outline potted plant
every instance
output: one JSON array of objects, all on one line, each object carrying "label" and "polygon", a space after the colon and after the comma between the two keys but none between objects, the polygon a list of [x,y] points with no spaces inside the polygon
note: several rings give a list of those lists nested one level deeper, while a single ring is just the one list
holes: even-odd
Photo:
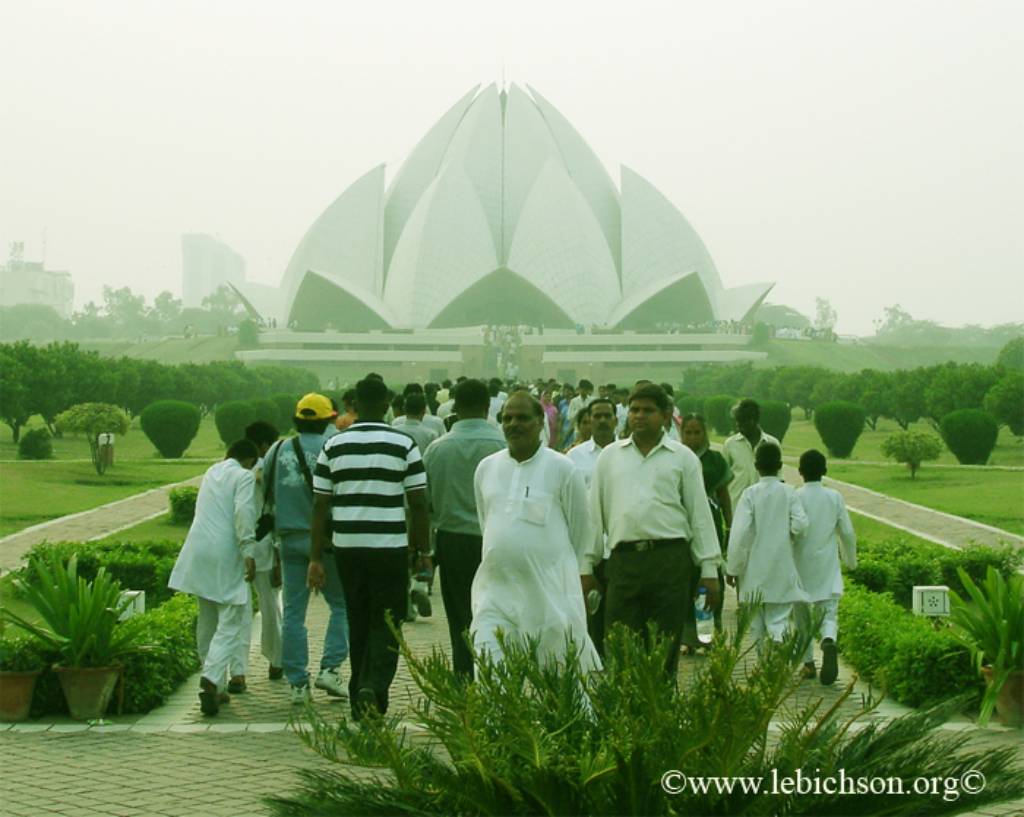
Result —
[{"label": "potted plant", "polygon": [[36,681],[43,667],[43,659],[40,653],[38,641],[32,637],[8,633],[0,635],[0,721],[9,722],[17,722],[25,720],[29,714]]},{"label": "potted plant", "polygon": [[127,654],[152,647],[142,643],[139,629],[131,618],[122,623],[119,618],[130,603],[130,599],[121,599],[121,585],[100,568],[94,580],[87,581],[77,575],[77,558],[73,555],[66,565],[53,553],[48,559],[32,559],[32,571],[38,582],[31,585],[21,579],[17,583],[23,599],[35,609],[43,623],[35,623],[8,609],[2,610],[5,619],[35,636],[46,646],[58,654],[61,659],[54,666],[72,717],[82,721],[103,717],[121,670],[119,660]]},{"label": "potted plant", "polygon": [[963,569],[958,569],[958,575],[971,600],[965,600],[951,591],[953,625],[958,638],[970,650],[972,660],[987,683],[978,723],[986,725],[994,709],[1002,723],[1018,727],[1024,725],[1024,576],[1016,573],[1006,580],[994,567],[989,566],[985,580],[979,588]]}]

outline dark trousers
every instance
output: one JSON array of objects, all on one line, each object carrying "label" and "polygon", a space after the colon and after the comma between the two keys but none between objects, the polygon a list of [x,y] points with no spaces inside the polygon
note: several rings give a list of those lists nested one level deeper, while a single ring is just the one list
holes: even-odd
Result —
[{"label": "dark trousers", "polygon": [[408,593],[408,548],[335,548],[338,569],[347,604],[351,673],[349,693],[354,715],[360,689],[371,689],[375,695],[378,711],[387,712],[389,688],[396,672],[399,654],[397,640],[388,625],[388,615],[399,629],[405,616]]},{"label": "dark trousers", "polygon": [[646,643],[648,622],[654,622],[659,632],[672,641],[666,664],[666,671],[673,679],[677,673],[681,637],[686,618],[686,611],[693,608],[690,577],[694,569],[688,544],[681,544],[640,552],[627,552],[614,549],[607,567],[608,584],[606,598],[605,624],[608,630],[618,622],[643,635]]},{"label": "dark trousers", "polygon": [[592,614],[588,611],[587,623],[588,633],[600,657],[604,658],[605,612],[607,605],[607,561],[603,560],[594,566],[593,574],[601,593],[601,599],[596,611]]},{"label": "dark trousers", "polygon": [[436,535],[435,561],[440,570],[441,592],[447,618],[452,650],[452,662],[454,671],[471,679],[473,675],[473,656],[465,640],[472,621],[471,594],[472,583],[482,558],[482,537],[439,530]]}]

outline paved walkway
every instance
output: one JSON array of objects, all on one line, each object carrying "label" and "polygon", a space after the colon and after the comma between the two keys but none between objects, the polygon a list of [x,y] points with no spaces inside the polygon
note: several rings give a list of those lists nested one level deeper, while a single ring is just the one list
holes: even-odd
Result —
[{"label": "paved walkway", "polygon": [[0,539],[0,574],[19,568],[23,554],[36,545],[44,541],[89,541],[102,538],[159,516],[168,512],[168,494],[173,488],[183,485],[199,485],[202,474],[187,480],[153,489],[85,511],[65,516],[32,526]]}]

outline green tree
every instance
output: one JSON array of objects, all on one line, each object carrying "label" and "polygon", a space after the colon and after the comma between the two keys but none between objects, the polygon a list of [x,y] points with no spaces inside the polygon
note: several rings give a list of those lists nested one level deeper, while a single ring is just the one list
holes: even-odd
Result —
[{"label": "green tree", "polygon": [[163,291],[156,296],[149,314],[163,325],[163,326],[169,330],[180,320],[182,309],[182,301],[173,297],[172,293],[168,291]]},{"label": "green tree", "polygon": [[13,443],[19,443],[21,430],[31,417],[29,398],[29,391],[26,385],[28,374],[22,361],[13,353],[9,345],[0,345],[0,417],[11,429]]},{"label": "green tree", "polygon": [[915,322],[911,315],[898,304],[894,304],[883,309],[883,318],[875,321],[876,335],[882,335],[896,331]]},{"label": "green tree", "polygon": [[865,425],[865,413],[861,406],[845,401],[834,401],[820,405],[815,414],[814,425],[829,452],[833,457],[846,458],[850,456]]},{"label": "green tree", "polygon": [[992,416],[982,410],[968,408],[952,412],[941,419],[940,428],[943,439],[947,446],[961,464],[985,465],[998,439],[998,424]]},{"label": "green tree", "polygon": [[1001,349],[997,358],[997,365],[1008,370],[1024,371],[1024,336],[1019,336],[1007,342]]},{"label": "green tree", "polygon": [[828,299],[817,297],[815,299],[815,320],[814,325],[816,329],[830,331],[834,330],[838,317],[837,312]]},{"label": "green tree", "polygon": [[57,428],[63,433],[83,433],[89,441],[92,460],[98,474],[103,474],[106,466],[100,454],[98,436],[107,433],[123,435],[129,430],[129,418],[119,407],[104,403],[86,403],[73,406],[59,415],[56,420]]},{"label": "green tree", "polygon": [[1006,425],[1015,436],[1019,437],[1024,436],[1024,371],[1015,371],[1010,371],[991,387],[984,399],[984,408],[1000,423]]},{"label": "green tree", "polygon": [[199,409],[191,403],[177,400],[163,400],[152,403],[141,412],[140,419],[141,428],[163,457],[171,459],[180,458],[187,449],[197,433],[201,418]]},{"label": "green tree", "polygon": [[930,461],[938,458],[942,450],[941,441],[933,435],[921,432],[911,431],[902,431],[891,435],[882,442],[882,452],[885,457],[907,465],[911,474],[911,479],[916,478],[916,473],[923,462]]},{"label": "green tree", "polygon": [[891,375],[892,381],[887,408],[888,416],[896,422],[904,431],[908,430],[910,424],[917,422],[925,412],[925,390],[930,380],[930,374],[927,369],[900,370]]},{"label": "green tree", "polygon": [[980,409],[985,395],[998,379],[998,372],[994,367],[977,364],[964,364],[948,363],[936,368],[932,377],[924,392],[925,415],[936,426],[943,417],[955,411],[963,409]]}]

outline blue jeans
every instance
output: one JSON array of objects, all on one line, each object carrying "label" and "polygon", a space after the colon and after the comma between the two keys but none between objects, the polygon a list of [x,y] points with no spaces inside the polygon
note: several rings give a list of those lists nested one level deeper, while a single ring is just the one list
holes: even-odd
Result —
[{"label": "blue jeans", "polygon": [[[305,621],[309,598],[307,580],[310,546],[310,534],[306,533],[282,534],[281,545],[283,614],[282,619],[282,664],[285,676],[291,685],[299,686],[309,683],[308,664],[308,633]],[[326,584],[321,592],[330,609],[330,615],[325,636],[320,669],[337,669],[349,654],[349,630],[345,598],[333,553],[324,553],[323,563],[326,575]]]}]

